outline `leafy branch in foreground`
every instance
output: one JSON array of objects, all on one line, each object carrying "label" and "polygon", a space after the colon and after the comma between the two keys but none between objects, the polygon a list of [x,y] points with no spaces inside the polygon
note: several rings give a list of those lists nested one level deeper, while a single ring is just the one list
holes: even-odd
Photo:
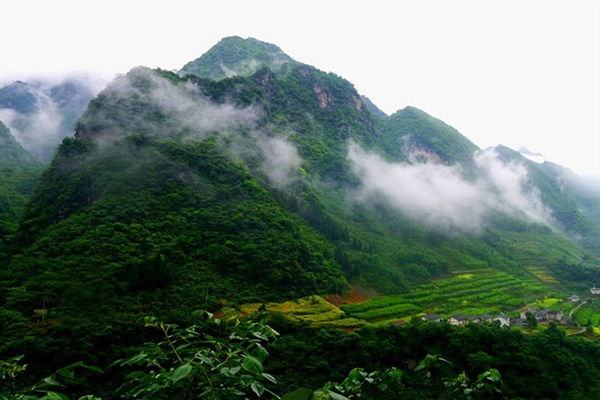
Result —
[{"label": "leafy branch in foreground", "polygon": [[389,368],[383,371],[366,372],[361,368],[354,368],[341,383],[328,382],[322,389],[313,392],[303,388],[283,396],[282,400],[347,400],[370,399],[385,400],[408,399],[414,400],[419,399],[485,400],[502,398],[500,373],[495,369],[491,369],[479,375],[475,381],[471,381],[463,371],[457,377],[453,371],[453,364],[447,360],[434,355],[427,355],[411,373],[394,368]]},{"label": "leafy branch in foreground", "polygon": [[263,345],[278,334],[261,320],[240,320],[233,313],[229,313],[225,319],[214,318],[209,312],[201,312],[197,314],[203,321],[186,328],[180,328],[176,325],[166,324],[152,317],[145,318],[146,326],[160,330],[165,339],[157,343],[146,343],[139,353],[127,359],[115,361],[112,366],[133,367],[127,378],[127,382],[119,388],[119,393],[125,398],[171,398],[234,399],[247,399],[260,397],[279,398],[267,386],[277,383],[273,376],[264,372],[263,363],[268,354]]},{"label": "leafy branch in foreground", "polygon": [[[96,367],[87,365],[80,361],[59,369],[54,373],[32,386],[27,386],[24,388],[17,388],[17,384],[18,378],[27,370],[27,364],[20,364],[24,356],[20,355],[4,360],[0,360],[0,400],[69,400],[68,396],[62,393],[67,387],[76,384],[81,383],[81,378],[75,375],[77,369],[90,371],[94,373],[104,373],[101,369]],[[78,400],[100,400],[100,398],[90,395],[80,396]],[[6,381],[9,385],[3,385]]]}]

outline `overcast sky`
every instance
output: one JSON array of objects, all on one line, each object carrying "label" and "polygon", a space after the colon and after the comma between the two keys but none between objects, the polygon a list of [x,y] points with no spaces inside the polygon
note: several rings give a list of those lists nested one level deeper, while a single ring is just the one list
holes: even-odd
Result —
[{"label": "overcast sky", "polygon": [[598,1],[583,2],[437,3],[322,4],[262,3],[184,3],[110,2],[29,3],[1,0],[0,84],[40,75],[61,76],[73,71],[91,71],[110,77],[139,65],[178,70],[188,61],[198,57],[225,36],[253,37],[276,44],[295,59],[338,74],[354,83],[357,89],[389,114],[411,104],[450,124],[482,148],[501,143],[517,149],[522,145],[582,174],[600,174],[600,54],[600,7]]}]

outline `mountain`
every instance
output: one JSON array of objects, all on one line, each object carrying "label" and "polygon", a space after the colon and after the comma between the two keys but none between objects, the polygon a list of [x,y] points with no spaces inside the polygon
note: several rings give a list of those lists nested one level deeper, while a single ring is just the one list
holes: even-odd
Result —
[{"label": "mountain", "polygon": [[[600,252],[600,228],[587,215],[594,216],[594,204],[597,208],[599,198],[594,199],[591,193],[585,191],[574,173],[569,174],[567,170],[549,162],[541,164],[529,160],[516,151],[504,146],[499,146],[495,148],[505,162],[516,162],[526,166],[531,182],[539,193],[544,204],[548,206],[555,221],[569,234],[577,237],[579,242],[587,248],[596,252]],[[580,210],[578,202],[586,206],[587,214]],[[562,176],[570,182],[567,187],[571,189],[565,189],[565,183],[561,180]]]},{"label": "mountain", "polygon": [[408,106],[392,115],[383,122],[381,129],[382,135],[387,147],[394,158],[401,160],[405,157],[406,151],[411,152],[419,151],[434,154],[444,163],[462,163],[467,164],[471,163],[473,155],[479,148],[455,129],[441,121],[416,108]]},{"label": "mountain", "polygon": [[[396,295],[460,271],[493,270],[523,280],[532,279],[531,266],[543,266],[568,287],[582,287],[598,274],[598,257],[567,235],[586,235],[591,226],[551,176],[506,147],[483,151],[452,127],[416,108],[408,107],[388,117],[374,109],[347,79],[292,60],[274,45],[235,37],[224,39],[200,58],[186,65],[180,74],[139,67],[114,80],[90,102],[75,126],[75,135],[64,139],[29,200],[17,231],[10,237],[11,262],[0,271],[0,312],[7,320],[0,332],[0,355],[16,348],[31,353],[28,344],[30,311],[45,305],[54,319],[34,334],[60,364],[86,357],[93,362],[105,361],[140,335],[134,321],[149,313],[180,322],[190,322],[194,309],[212,309],[252,302],[282,301],[315,294],[345,294],[352,285],[380,295]],[[561,223],[554,227],[552,215]]]},{"label": "mountain", "polygon": [[41,80],[34,80],[30,82],[18,81],[0,88],[0,118],[6,125],[10,126],[14,135],[24,148],[43,161],[49,161],[53,155],[55,149],[64,137],[71,136],[76,121],[86,108],[88,103],[94,96],[96,92],[89,80],[82,78],[68,78],[57,84]]},{"label": "mountain", "polygon": [[295,64],[296,62],[275,45],[263,42],[253,38],[243,39],[236,36],[231,36],[223,39],[200,57],[186,64],[179,73],[183,75],[192,74],[214,80],[219,80],[234,76],[250,76],[262,67],[266,67],[275,72],[283,71],[290,64]]}]

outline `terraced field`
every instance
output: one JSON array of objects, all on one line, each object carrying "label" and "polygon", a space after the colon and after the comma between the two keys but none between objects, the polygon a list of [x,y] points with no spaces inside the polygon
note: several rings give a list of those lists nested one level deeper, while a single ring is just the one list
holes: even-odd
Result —
[{"label": "terraced field", "polygon": [[547,269],[543,267],[539,267],[529,266],[531,267],[527,267],[527,270],[534,274],[537,278],[545,282],[554,283],[558,283],[558,281],[555,277],[551,275]]},{"label": "terraced field", "polygon": [[[305,322],[317,327],[335,327],[343,329],[353,329],[366,325],[365,321],[354,318],[347,318],[344,312],[334,305],[317,295],[291,301],[287,301],[282,303],[271,303],[265,304],[265,308],[271,313],[280,313],[287,318],[294,321],[300,321]],[[261,303],[248,303],[241,306],[239,310],[242,314],[251,314],[257,312],[262,305]]]},{"label": "terraced field", "polygon": [[455,276],[424,285],[418,286],[408,293],[400,295],[380,297],[362,304],[344,305],[340,307],[348,316],[370,322],[381,322],[386,323],[393,320],[433,312],[440,314],[445,317],[458,313],[467,314],[496,313],[513,310],[537,299],[543,298],[548,289],[541,282],[521,277],[516,277],[508,273],[492,269],[478,269],[480,270],[455,271]]},{"label": "terraced field", "polygon": [[[451,315],[460,313],[464,315],[489,313],[498,314],[503,312],[518,316],[517,310],[527,306],[539,309],[559,309],[567,312],[576,305],[557,297],[552,284],[546,279],[529,275],[519,276],[490,268],[457,270],[452,277],[441,279],[428,284],[417,286],[407,294],[376,297],[368,301],[337,306],[316,295],[287,302],[265,304],[266,309],[272,313],[280,313],[290,320],[303,322],[316,326],[336,327],[349,330],[368,325],[383,325],[402,319],[406,321],[427,313],[437,313],[446,319]],[[576,315],[582,326],[589,318],[594,326],[600,326],[600,311],[587,307],[577,311]],[[243,314],[255,313],[261,306],[260,302],[241,305],[239,311]],[[341,296],[333,297],[337,300],[341,300]],[[554,297],[548,295],[553,293]]]}]

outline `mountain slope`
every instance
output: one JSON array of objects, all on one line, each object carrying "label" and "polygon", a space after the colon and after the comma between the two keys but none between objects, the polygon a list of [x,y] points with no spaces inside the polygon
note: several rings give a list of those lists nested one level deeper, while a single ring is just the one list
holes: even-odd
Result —
[{"label": "mountain slope", "polygon": [[26,202],[33,189],[41,173],[41,163],[21,147],[11,134],[8,128],[0,121],[0,259],[2,258],[3,244],[7,235],[16,229],[16,225],[23,211]]},{"label": "mountain slope", "polygon": [[561,189],[569,194],[577,204],[583,214],[591,221],[600,227],[600,187],[595,189],[589,184],[582,180],[579,176],[569,169],[560,165],[546,161],[539,167],[544,170],[550,175],[554,177]]},{"label": "mountain slope", "polygon": [[552,211],[552,215],[560,227],[564,229],[566,233],[574,237],[587,248],[600,254],[600,229],[583,214],[579,209],[577,203],[568,191],[564,191],[560,181],[556,179],[553,171],[548,168],[547,164],[539,164],[527,159],[518,152],[504,146],[497,146],[496,149],[503,160],[507,162],[517,162],[526,166],[532,183],[539,192],[542,200],[547,207]]}]

